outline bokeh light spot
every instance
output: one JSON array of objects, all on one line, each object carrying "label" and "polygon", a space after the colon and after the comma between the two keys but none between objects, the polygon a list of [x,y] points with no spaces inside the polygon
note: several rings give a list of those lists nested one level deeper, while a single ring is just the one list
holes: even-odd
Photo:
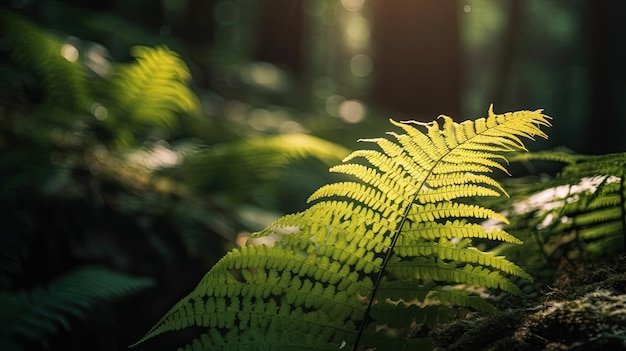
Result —
[{"label": "bokeh light spot", "polygon": [[138,165],[140,165],[150,170],[154,170],[173,167],[179,165],[183,159],[182,155],[174,150],[170,149],[170,144],[164,140],[159,140],[150,148],[141,149],[130,153],[126,156],[129,161]]},{"label": "bokeh light spot", "polygon": [[250,80],[256,84],[263,86],[270,89],[280,89],[283,85],[283,81],[281,75],[279,71],[273,64],[265,62],[258,62],[251,66],[248,72]]},{"label": "bokeh light spot", "polygon": [[369,40],[371,32],[370,27],[370,22],[366,18],[359,16],[355,16],[348,21],[346,28],[346,32],[348,39],[353,41],[360,42]]},{"label": "bokeh light spot", "polygon": [[339,117],[343,120],[348,123],[357,123],[363,120],[365,116],[365,109],[364,105],[360,102],[356,100],[346,100],[339,105]]},{"label": "bokeh light spot", "polygon": [[341,4],[343,8],[349,11],[354,12],[362,10],[363,6],[364,6],[365,0],[341,0]]},{"label": "bokeh light spot", "polygon": [[94,43],[84,51],[85,63],[87,67],[88,67],[97,74],[101,76],[106,76],[109,72],[111,68],[111,64],[107,58],[109,54],[106,48],[99,44]]},{"label": "bokeh light spot", "polygon": [[353,74],[358,77],[365,77],[370,75],[373,69],[373,62],[371,58],[367,55],[361,54],[357,54],[351,59],[350,64],[350,69]]},{"label": "bokeh light spot", "polygon": [[91,112],[98,121],[105,121],[108,116],[108,109],[104,106],[98,103],[93,103],[91,106]]},{"label": "bokeh light spot", "polygon": [[304,133],[308,131],[300,124],[292,120],[288,120],[281,123],[279,127],[279,132],[285,134],[300,133]]},{"label": "bokeh light spot", "polygon": [[60,54],[63,57],[68,61],[71,62],[75,62],[79,57],[79,53],[78,49],[74,46],[68,43],[65,43],[61,48]]}]

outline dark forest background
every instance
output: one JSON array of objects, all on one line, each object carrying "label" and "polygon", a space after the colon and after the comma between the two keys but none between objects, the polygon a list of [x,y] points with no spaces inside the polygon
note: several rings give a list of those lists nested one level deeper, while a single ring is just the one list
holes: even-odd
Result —
[{"label": "dark forest background", "polygon": [[[626,35],[622,18],[626,2],[586,0],[229,0],[53,1],[19,0],[2,2],[0,31],[0,312],[0,350],[124,350],[143,335],[171,305],[188,293],[224,252],[283,214],[303,209],[309,193],[332,179],[326,170],[357,146],[356,139],[378,136],[389,130],[388,118],[429,121],[444,113],[459,121],[484,116],[493,102],[495,112],[542,108],[554,119],[549,140],[531,144],[532,149],[563,147],[588,155],[626,150],[626,65]],[[136,82],[113,85],[107,70],[136,66],[135,46],[170,49],[162,55],[181,59],[144,66],[142,76],[157,90],[124,104]],[[140,345],[137,349],[168,350],[187,335],[172,333]],[[159,73],[172,69],[190,74],[187,81],[160,79]],[[73,80],[78,71],[87,73],[79,83]]]}]

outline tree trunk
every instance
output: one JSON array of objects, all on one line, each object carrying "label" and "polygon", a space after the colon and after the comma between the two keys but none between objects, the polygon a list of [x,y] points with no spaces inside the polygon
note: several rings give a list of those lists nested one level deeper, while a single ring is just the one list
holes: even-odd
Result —
[{"label": "tree trunk", "polygon": [[461,79],[461,48],[458,17],[461,10],[456,1],[427,0],[397,0],[393,1],[371,1],[373,26],[374,70],[374,81],[372,95],[373,101],[392,113],[400,113],[414,119],[431,120],[439,114],[445,114],[458,118],[461,110],[460,103]]},{"label": "tree trunk", "polygon": [[587,1],[587,56],[589,64],[589,113],[584,144],[584,152],[595,154],[625,151],[624,132],[626,113],[626,105],[623,100],[626,87],[623,81],[626,77],[623,60],[625,59],[624,44],[624,37],[620,30],[623,26],[622,14],[626,11],[626,2],[620,1],[595,1]]}]

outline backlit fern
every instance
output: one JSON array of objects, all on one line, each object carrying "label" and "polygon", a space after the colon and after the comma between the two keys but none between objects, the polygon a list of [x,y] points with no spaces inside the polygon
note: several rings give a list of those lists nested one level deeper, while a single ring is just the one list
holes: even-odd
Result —
[{"label": "backlit fern", "polygon": [[105,78],[94,85],[95,96],[92,110],[99,109],[94,115],[114,134],[118,145],[123,146],[133,145],[136,138],[149,136],[156,131],[170,133],[179,130],[183,119],[200,114],[200,104],[196,95],[189,86],[191,76],[187,66],[178,54],[164,46],[154,47],[135,46],[131,50],[131,55],[136,58],[136,62],[114,64]]},{"label": "backlit fern", "polygon": [[550,125],[549,118],[540,111],[522,111],[497,115],[490,108],[488,117],[456,124],[446,115],[431,123],[391,121],[404,133],[389,133],[389,137],[361,140],[377,145],[380,150],[357,150],[330,171],[358,178],[324,186],[310,196],[311,207],[302,212],[284,216],[253,237],[266,237],[275,241],[274,246],[250,245],[230,251],[208,272],[193,292],[176,304],[139,342],[166,332],[196,326],[203,328],[200,336],[181,349],[188,350],[358,350],[374,348],[378,350],[399,350],[415,344],[428,347],[427,330],[436,323],[454,318],[465,310],[493,311],[494,307],[479,296],[480,290],[498,289],[513,294],[522,294],[508,276],[532,279],[521,268],[506,259],[481,250],[473,244],[473,239],[487,239],[519,244],[520,240],[500,229],[487,230],[478,223],[487,218],[507,223],[506,218],[492,210],[476,204],[475,198],[507,194],[490,174],[494,169],[505,170],[503,153],[526,148],[520,138],[547,137],[540,128]]},{"label": "backlit fern", "polygon": [[542,182],[523,187],[519,192],[518,200],[509,204],[508,212],[511,219],[510,227],[522,234],[526,233],[530,237],[534,235],[547,257],[563,255],[570,257],[591,256],[598,256],[624,249],[626,233],[626,193],[624,181],[626,174],[626,153],[618,153],[599,155],[582,155],[565,152],[546,151],[527,155],[518,155],[513,159],[517,161],[551,161],[563,163],[563,167],[556,176]]},{"label": "backlit fern", "polygon": [[[206,262],[212,262],[214,253],[222,253],[224,240],[233,240],[236,233],[248,227],[243,214],[235,211],[247,207],[240,205],[259,192],[259,183],[278,183],[278,169],[290,161],[311,157],[335,163],[349,153],[344,148],[306,134],[277,135],[237,140],[250,132],[238,125],[235,132],[225,132],[217,127],[221,119],[206,115],[196,118],[201,109],[198,98],[191,89],[191,73],[180,56],[166,47],[135,47],[130,51],[135,60],[122,63],[112,61],[104,47],[67,34],[47,29],[17,12],[0,9],[0,146],[0,218],[4,227],[0,239],[0,350],[30,349],[35,344],[54,349],[68,345],[88,342],[80,335],[92,326],[113,323],[117,329],[129,330],[133,322],[124,318],[123,305],[99,305],[107,313],[86,315],[90,305],[126,295],[151,285],[150,279],[132,277],[106,269],[72,269],[85,262],[98,262],[104,266],[137,270],[162,277],[171,274],[158,268],[162,263],[171,268],[196,264],[198,255]],[[242,189],[249,197],[232,204],[221,199],[234,199],[235,188],[199,189],[193,181],[199,172],[202,185],[219,178],[243,174]],[[84,327],[69,333],[60,332],[84,315]],[[300,179],[288,182],[280,178],[280,186],[299,186]],[[195,168],[193,159],[202,159],[204,169]],[[244,158],[250,162],[231,162]]]},{"label": "backlit fern", "polygon": [[185,185],[197,191],[209,191],[216,194],[225,193],[224,198],[235,204],[239,204],[245,200],[250,201],[257,194],[250,188],[250,184],[256,184],[258,188],[273,181],[284,186],[286,181],[280,178],[282,169],[291,162],[308,158],[316,158],[328,165],[338,162],[344,157],[349,154],[349,150],[334,143],[303,133],[293,133],[246,138],[240,141],[215,144],[208,148],[204,148],[188,155],[180,168],[180,178]]},{"label": "backlit fern", "polygon": [[[12,95],[7,103],[19,102],[37,104],[42,100],[39,106],[42,121],[66,125],[70,128],[80,121],[87,126],[105,127],[120,146],[133,145],[136,140],[147,135],[170,133],[179,129],[183,116],[197,116],[200,112],[200,105],[197,95],[190,87],[191,75],[187,66],[180,56],[165,46],[150,47],[138,46],[131,48],[131,54],[137,61],[126,63],[111,63],[100,53],[95,53],[88,50],[80,51],[82,40],[69,35],[55,34],[40,27],[14,12],[0,9],[0,31],[6,38],[6,44],[0,49],[9,53],[8,62],[11,66],[23,70],[25,74],[7,77],[6,87],[0,87],[10,91]],[[93,66],[85,63],[97,55],[98,69],[94,71]]]},{"label": "backlit fern", "polygon": [[115,123],[120,124],[128,123],[128,119],[139,126],[156,125],[168,129],[173,129],[178,126],[177,114],[184,113],[191,115],[198,114],[200,109],[198,98],[188,85],[191,80],[191,76],[186,65],[176,53],[163,46],[153,48],[138,46],[131,48],[131,54],[138,61],[131,63],[114,65],[102,92],[105,107],[109,109]]}]

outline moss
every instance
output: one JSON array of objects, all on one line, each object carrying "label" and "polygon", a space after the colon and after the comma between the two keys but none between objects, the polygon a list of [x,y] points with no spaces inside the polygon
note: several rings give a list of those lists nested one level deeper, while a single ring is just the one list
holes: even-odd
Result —
[{"label": "moss", "polygon": [[561,350],[626,350],[626,259],[623,255],[600,261],[575,264],[574,269],[562,270],[556,277],[554,283],[545,287],[544,294],[536,299],[533,303],[491,316],[462,320],[435,328],[431,334],[437,351],[470,350],[510,351]]},{"label": "moss", "polygon": [[510,350],[505,345],[510,337],[522,322],[522,315],[516,312],[512,311],[497,314],[486,318],[480,318],[460,320],[446,325],[440,325],[434,329],[431,335],[437,350],[494,350],[505,349]]}]

